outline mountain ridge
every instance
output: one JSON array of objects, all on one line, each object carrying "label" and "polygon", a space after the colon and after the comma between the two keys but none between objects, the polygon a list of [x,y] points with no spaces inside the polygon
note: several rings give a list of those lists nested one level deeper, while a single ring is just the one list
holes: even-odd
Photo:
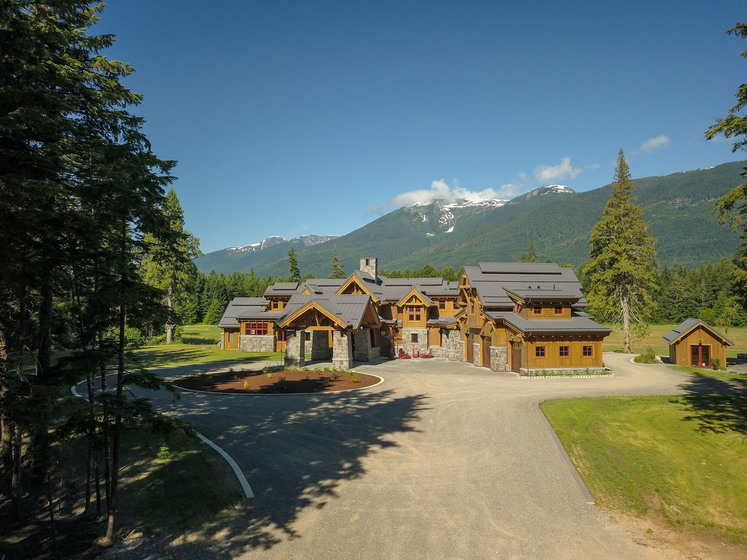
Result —
[{"label": "mountain ridge", "polygon": [[[559,185],[547,185],[508,200],[475,201],[438,199],[427,203],[416,203],[396,209],[347,234],[296,249],[302,273],[310,272],[318,277],[328,276],[334,248],[347,272],[356,269],[361,257],[378,257],[381,268],[394,270],[415,269],[429,264],[438,269],[448,266],[456,268],[481,261],[517,261],[533,242],[541,259],[580,265],[588,256],[588,240],[592,226],[600,219],[611,189],[609,185],[581,192]],[[690,171],[681,171],[665,176],[634,179],[635,195],[642,208],[646,222],[659,241],[657,248],[662,264],[690,266],[717,262],[721,257],[733,257],[739,238],[727,227],[720,225],[712,212],[717,199],[743,181],[742,173],[747,162],[739,161]],[[253,268],[258,276],[284,276],[288,274],[287,244],[279,243],[259,253],[234,254],[231,258],[226,257],[227,250],[207,254],[223,253],[219,268],[213,267],[217,272],[248,271]],[[212,268],[196,259],[199,269],[208,272]],[[327,242],[334,238],[334,247]]]}]

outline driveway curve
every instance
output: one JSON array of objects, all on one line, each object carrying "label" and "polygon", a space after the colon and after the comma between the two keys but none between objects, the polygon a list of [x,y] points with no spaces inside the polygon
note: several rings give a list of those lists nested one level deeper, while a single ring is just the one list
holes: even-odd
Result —
[{"label": "driveway curve", "polygon": [[159,407],[188,421],[236,459],[256,495],[234,519],[218,523],[198,535],[170,537],[170,553],[186,555],[191,547],[198,547],[202,557],[235,558],[415,559],[572,558],[621,559],[660,558],[662,553],[637,543],[637,539],[589,501],[537,406],[542,400],[579,396],[671,394],[697,391],[702,378],[659,365],[645,366],[633,364],[630,355],[604,354],[614,376],[587,378],[522,378],[447,360],[406,360],[356,366],[358,371],[379,375],[386,381],[374,388],[339,394],[295,395],[221,395],[183,392],[179,402],[161,394],[150,394]]}]

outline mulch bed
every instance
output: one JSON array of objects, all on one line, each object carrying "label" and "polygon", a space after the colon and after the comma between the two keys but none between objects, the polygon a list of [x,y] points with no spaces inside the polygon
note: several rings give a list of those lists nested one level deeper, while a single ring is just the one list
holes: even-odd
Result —
[{"label": "mulch bed", "polygon": [[181,388],[211,392],[235,393],[276,394],[307,393],[321,393],[334,392],[352,389],[358,389],[374,385],[380,381],[378,377],[361,373],[356,373],[357,379],[353,381],[349,372],[341,371],[284,370],[267,373],[261,372],[253,372],[249,373],[239,371],[208,374],[199,374],[177,380],[175,384]]}]

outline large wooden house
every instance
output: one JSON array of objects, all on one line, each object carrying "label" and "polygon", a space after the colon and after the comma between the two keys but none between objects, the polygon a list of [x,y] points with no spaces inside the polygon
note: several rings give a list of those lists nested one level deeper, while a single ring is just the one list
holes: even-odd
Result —
[{"label": "large wooden house", "polygon": [[670,363],[674,364],[705,368],[713,368],[713,360],[718,359],[721,366],[726,367],[726,348],[733,345],[732,341],[703,321],[695,318],[689,318],[662,337],[669,344],[669,355]]},{"label": "large wooden house", "polygon": [[336,367],[350,368],[354,361],[368,361],[380,356],[394,357],[401,351],[411,355],[426,354],[473,363],[499,371],[521,371],[543,369],[581,369],[602,367],[602,339],[611,332],[580,310],[586,306],[574,271],[551,264],[481,263],[476,267],[466,267],[460,282],[450,282],[437,278],[389,278],[378,275],[377,258],[360,260],[360,269],[344,280],[320,279],[297,283],[275,283],[260,298],[236,298],[229,304],[219,325],[223,330],[222,348],[246,351],[282,351],[288,364],[303,365],[308,354],[312,360],[331,360]]}]

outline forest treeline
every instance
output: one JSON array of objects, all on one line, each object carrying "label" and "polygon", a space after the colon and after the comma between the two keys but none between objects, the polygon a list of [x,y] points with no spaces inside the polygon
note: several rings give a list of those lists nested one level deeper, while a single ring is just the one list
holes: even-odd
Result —
[{"label": "forest treeline", "polygon": [[[720,262],[689,269],[676,265],[664,268],[657,273],[657,289],[653,295],[655,304],[649,311],[648,320],[653,323],[678,323],[689,317],[697,317],[711,324],[724,327],[733,326],[747,326],[747,314],[739,304],[733,285],[734,263],[724,257]],[[286,279],[280,278],[256,277],[252,270],[248,273],[236,272],[229,274],[212,272],[208,274],[198,272],[191,278],[182,295],[177,308],[182,324],[217,324],[229,302],[235,297],[253,297],[262,296],[269,285]],[[439,270],[429,264],[419,269],[380,270],[380,275],[390,277],[440,277],[446,280],[457,281],[461,272],[449,267]],[[586,280],[582,267],[577,273],[583,285]],[[301,279],[313,278],[308,274]]]}]

